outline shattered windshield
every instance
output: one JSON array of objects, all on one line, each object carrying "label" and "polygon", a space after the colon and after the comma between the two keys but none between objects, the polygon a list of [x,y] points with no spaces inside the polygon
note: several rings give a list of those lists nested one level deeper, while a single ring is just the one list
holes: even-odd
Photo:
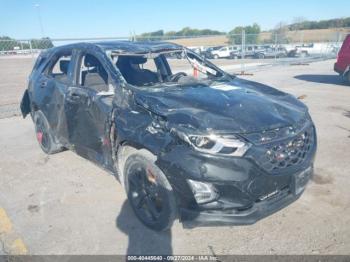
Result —
[{"label": "shattered windshield", "polygon": [[181,85],[192,84],[199,84],[207,81],[211,81],[218,78],[223,77],[225,73],[203,58],[192,52],[186,49],[181,49],[173,51],[156,52],[143,54],[131,53],[123,53],[111,52],[110,56],[114,64],[118,69],[126,81],[128,83],[135,86],[154,86],[168,84],[177,84]]}]

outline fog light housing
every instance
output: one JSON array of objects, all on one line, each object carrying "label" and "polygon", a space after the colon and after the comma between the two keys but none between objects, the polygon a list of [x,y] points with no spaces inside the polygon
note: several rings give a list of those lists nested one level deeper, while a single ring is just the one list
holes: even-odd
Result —
[{"label": "fog light housing", "polygon": [[214,201],[215,200],[219,197],[219,195],[216,189],[212,184],[188,179],[188,183],[194,195],[195,201],[199,204],[203,204]]}]

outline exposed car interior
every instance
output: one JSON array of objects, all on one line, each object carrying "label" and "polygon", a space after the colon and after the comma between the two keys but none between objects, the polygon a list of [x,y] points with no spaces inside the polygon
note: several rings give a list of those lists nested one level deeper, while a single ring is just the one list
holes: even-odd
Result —
[{"label": "exposed car interior", "polygon": [[96,91],[96,92],[107,91],[108,91],[108,74],[100,61],[94,56],[90,54],[87,54],[82,57],[80,69],[80,85],[84,87],[87,87]]},{"label": "exposed car interior", "polygon": [[67,54],[63,54],[57,58],[57,59],[49,68],[47,72],[47,75],[54,78],[58,81],[62,82],[66,82],[68,78],[68,72],[71,60],[71,53]]},{"label": "exposed car interior", "polygon": [[[176,83],[184,85],[198,83],[203,80],[214,78],[222,76],[222,73],[202,59],[190,53],[184,53],[183,51],[167,52],[167,53],[140,55],[134,54],[120,55],[112,56],[112,59],[127,83],[137,86],[151,86],[163,83]],[[177,69],[180,67],[185,68],[180,71]]]},{"label": "exposed car interior", "polygon": [[153,83],[157,83],[159,79],[157,73],[152,71],[148,69],[145,69],[141,66],[147,62],[147,58],[140,56],[120,56],[117,61],[116,65],[127,82],[133,85],[139,86],[148,85]]}]

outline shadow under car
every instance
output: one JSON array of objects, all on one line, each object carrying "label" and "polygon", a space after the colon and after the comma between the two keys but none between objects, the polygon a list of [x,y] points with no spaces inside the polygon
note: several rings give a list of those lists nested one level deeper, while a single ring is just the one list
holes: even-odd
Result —
[{"label": "shadow under car", "polygon": [[296,79],[310,82],[326,84],[346,85],[341,76],[337,75],[330,75],[312,74],[304,74],[295,76],[293,77],[296,78]]}]

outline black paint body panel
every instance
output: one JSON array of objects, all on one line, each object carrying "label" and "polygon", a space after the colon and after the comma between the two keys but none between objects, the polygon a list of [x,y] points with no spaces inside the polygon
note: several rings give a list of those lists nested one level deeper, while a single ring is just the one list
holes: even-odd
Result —
[{"label": "black paint body panel", "polygon": [[[153,88],[138,88],[127,84],[105,53],[109,50],[118,50],[122,52],[148,53],[164,50],[177,50],[182,47],[174,44],[160,43],[109,42],[92,44],[84,43],[58,47],[41,54],[38,60],[43,59],[43,63],[37,63],[30,77],[29,85],[21,104],[21,109],[24,117],[29,113],[41,110],[48,120],[54,136],[65,146],[118,176],[115,166],[115,155],[121,146],[127,144],[137,148],[145,148],[157,157],[156,163],[167,177],[174,190],[178,202],[181,220],[186,221],[189,225],[240,224],[250,224],[276,211],[297,199],[301,195],[295,193],[295,175],[313,166],[316,149],[316,131],[305,105],[292,96],[265,85],[237,78],[214,80],[210,85],[178,86],[168,86]],[[72,59],[75,59],[81,50],[88,51],[95,55],[103,62],[109,73],[115,96],[99,96],[87,90],[82,90],[81,99],[73,102],[69,100],[69,94],[78,88],[74,76],[74,68],[70,68],[70,82],[65,84],[60,83],[43,75],[44,68],[58,52],[73,49]],[[303,162],[291,168],[283,168],[275,172],[269,172],[260,165],[258,159],[265,147],[250,140],[251,134],[264,132],[297,125],[302,119],[313,131],[314,140]],[[253,145],[243,157],[237,157],[206,154],[197,151],[181,140],[175,133],[179,129],[196,134],[235,134]],[[213,202],[201,205],[197,204],[186,180],[189,179],[213,183],[221,197]],[[278,192],[271,197],[261,200],[272,192]],[[47,85],[43,88],[39,85],[43,80]],[[313,174],[311,170],[306,181]]]}]

